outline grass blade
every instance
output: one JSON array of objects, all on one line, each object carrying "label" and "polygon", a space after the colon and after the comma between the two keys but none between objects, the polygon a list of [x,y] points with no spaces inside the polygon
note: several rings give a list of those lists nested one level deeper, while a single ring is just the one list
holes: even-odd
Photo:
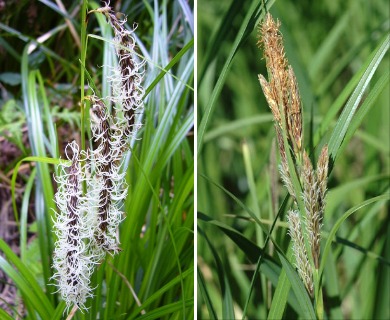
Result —
[{"label": "grass blade", "polygon": [[334,225],[330,232],[324,248],[319,271],[320,279],[322,279],[322,277],[327,257],[331,249],[331,244],[334,239],[337,232],[343,222],[351,215],[360,209],[372,203],[379,201],[389,200],[390,198],[390,194],[386,193],[388,194],[386,194],[369,199],[350,209],[341,216]]},{"label": "grass blade", "polygon": [[370,82],[374,73],[389,47],[390,37],[388,34],[369,59],[370,63],[365,70],[357,86],[349,99],[335,126],[328,144],[329,153],[331,160],[330,166],[332,166],[339,152],[340,147],[344,140],[361,100],[364,92]]},{"label": "grass blade", "polygon": [[[262,5],[261,3],[253,2],[252,3],[243,21],[242,21],[240,29],[234,42],[231,50],[222,70],[208,102],[203,116],[198,127],[197,135],[197,151],[198,157],[201,151],[204,141],[204,135],[206,131],[207,126],[216,105],[217,100],[222,89],[224,85],[229,70],[234,57],[239,47],[243,42],[248,34],[252,31],[259,17],[255,15],[259,10]],[[270,8],[274,1],[267,1],[267,7]],[[263,9],[260,16],[264,16],[264,11]]]},{"label": "grass blade", "polygon": [[[282,319],[285,308],[287,301],[289,290],[290,292],[291,285],[286,273],[286,270],[283,268],[281,271],[273,298],[270,310],[268,314],[268,319],[271,320]],[[289,261],[291,261],[293,254],[292,245],[289,245],[286,256]]]},{"label": "grass blade", "polygon": [[222,298],[222,319],[235,319],[234,311],[233,302],[230,285],[224,266],[214,246],[199,226],[198,227],[198,233],[203,237],[204,237],[213,255],[220,284],[222,295],[221,300]]},{"label": "grass blade", "polygon": [[287,258],[278,252],[279,257],[284,268],[287,276],[291,284],[291,286],[296,296],[301,310],[301,314],[302,318],[307,319],[316,319],[315,313],[309,296],[302,282],[294,268],[287,259]]},{"label": "grass blade", "polygon": [[36,281],[34,277],[27,268],[2,239],[0,239],[0,250],[4,253],[6,257],[16,268],[20,273],[14,270],[9,262],[2,257],[0,257],[0,267],[15,283],[34,308],[39,314],[43,319],[51,319],[51,314],[55,311],[49,300],[46,296],[44,292]]},{"label": "grass blade", "polygon": [[200,269],[199,265],[197,269],[198,279],[198,284],[200,291],[200,293],[202,297],[206,304],[207,310],[208,310],[210,319],[217,319],[217,315],[213,306],[212,299],[211,301],[210,296],[208,292],[205,280],[200,270]]}]

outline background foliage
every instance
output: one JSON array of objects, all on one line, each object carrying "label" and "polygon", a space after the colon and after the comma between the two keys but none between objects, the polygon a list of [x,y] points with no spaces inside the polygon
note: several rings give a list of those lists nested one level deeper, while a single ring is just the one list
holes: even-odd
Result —
[{"label": "background foliage", "polygon": [[[257,46],[256,25],[263,13],[258,11],[262,1],[199,1],[198,32],[198,191],[198,314],[200,318],[219,318],[248,316],[248,318],[291,318],[303,313],[295,291],[290,290],[287,307],[282,292],[289,292],[289,287],[274,293],[282,262],[271,242],[262,250],[270,227],[279,210],[279,216],[272,234],[276,244],[286,253],[290,239],[286,232],[286,191],[279,181],[272,116],[258,82],[256,74],[266,75],[265,63]],[[334,1],[330,2],[290,1],[269,1],[271,14],[280,20],[287,57],[297,76],[304,109],[305,148],[317,159],[320,145],[342,138],[341,145],[334,148],[335,161],[329,180],[328,202],[324,222],[323,247],[331,230],[349,209],[362,204],[373,203],[355,212],[342,223],[325,262],[324,285],[324,301],[325,313],[329,318],[386,319],[390,314],[387,302],[390,296],[387,284],[390,278],[389,267],[389,222],[388,209],[390,152],[389,73],[390,62],[387,48],[365,92],[356,91],[364,96],[354,116],[348,108],[352,121],[343,127],[348,131],[345,138],[336,129],[343,126],[341,111],[358,82],[364,78],[362,67],[372,61],[372,55],[389,31],[389,2],[379,1]],[[260,219],[267,228],[261,229],[255,219]],[[255,269],[260,266],[260,275],[254,276]],[[262,261],[258,261],[261,251]]]}]

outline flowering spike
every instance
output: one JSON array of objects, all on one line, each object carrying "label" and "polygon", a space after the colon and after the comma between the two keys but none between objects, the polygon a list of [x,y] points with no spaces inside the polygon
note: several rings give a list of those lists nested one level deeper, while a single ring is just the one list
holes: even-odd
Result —
[{"label": "flowering spike", "polygon": [[120,133],[115,137],[115,132],[111,127],[115,126],[110,124],[107,109],[103,101],[94,96],[90,97],[91,102],[92,100],[91,115],[92,120],[91,125],[94,141],[99,143],[92,153],[90,158],[94,165],[94,174],[95,178],[94,183],[90,184],[90,189],[95,191],[99,188],[98,196],[99,200],[99,205],[97,209],[98,223],[94,236],[96,241],[95,248],[99,248],[103,250],[115,253],[119,251],[117,235],[117,231],[120,221],[122,221],[122,212],[119,210],[120,202],[124,200],[127,194],[127,187],[124,178],[124,173],[120,173],[120,162],[125,145]]},{"label": "flowering spike", "polygon": [[302,122],[301,115],[302,111],[297,81],[294,73],[292,67],[288,65],[288,61],[285,56],[282,36],[279,30],[280,25],[279,21],[275,22],[270,14],[268,13],[263,24],[259,27],[260,39],[257,44],[264,49],[264,54],[269,77],[269,82],[261,75],[259,75],[259,80],[265,96],[274,116],[275,121],[281,130],[283,129],[283,123],[285,124],[288,141],[299,161],[302,150]]},{"label": "flowering spike", "polygon": [[58,189],[55,195],[55,200],[59,209],[54,226],[58,240],[56,241],[53,262],[53,266],[56,271],[53,277],[57,282],[58,289],[67,305],[68,310],[74,303],[83,309],[87,298],[92,296],[89,279],[92,272],[94,263],[93,259],[88,252],[88,248],[85,243],[86,235],[90,234],[90,228],[87,224],[83,223],[83,218],[85,213],[83,203],[81,184],[84,178],[82,172],[79,159],[79,152],[78,145],[74,141],[66,146],[73,152],[72,158],[67,154],[68,159],[72,161],[71,166],[61,163],[59,166],[60,173],[55,178],[58,185]]},{"label": "flowering spike", "polygon": [[303,154],[303,169],[302,173],[303,181],[303,198],[305,207],[306,215],[306,227],[308,235],[309,242],[311,247],[311,251],[314,263],[315,268],[318,269],[319,265],[320,245],[320,233],[322,217],[321,213],[319,212],[318,191],[318,184],[315,173],[310,160],[305,150]]},{"label": "flowering spike", "polygon": [[[59,173],[55,178],[58,184],[58,190],[55,196],[59,212],[54,226],[57,237],[53,266],[56,271],[53,277],[56,281],[68,309],[74,303],[83,309],[87,298],[92,296],[89,280],[94,268],[105,256],[107,252],[114,254],[119,251],[118,227],[123,218],[123,213],[120,209],[127,195],[127,185],[125,179],[125,173],[121,170],[123,154],[128,150],[129,138],[135,138],[140,124],[139,110],[143,107],[144,90],[141,85],[143,74],[144,61],[139,62],[134,54],[135,42],[132,33],[124,28],[125,20],[118,20],[115,13],[106,3],[105,7],[90,11],[104,13],[115,32],[114,45],[118,59],[118,67],[111,67],[112,74],[108,78],[112,88],[112,95],[103,99],[94,95],[87,97],[91,102],[90,114],[93,148],[79,152],[78,144],[74,141],[67,146],[66,152],[72,151],[71,165],[60,164]],[[110,113],[105,103],[113,103],[113,109]]]},{"label": "flowering spike", "polygon": [[304,238],[301,229],[301,224],[299,215],[299,211],[290,210],[287,216],[289,224],[289,233],[291,238],[293,242],[293,248],[294,254],[296,261],[296,267],[300,276],[304,283],[307,289],[311,296],[313,296],[313,289],[314,291],[312,271],[310,265],[304,243]]},{"label": "flowering spike", "polygon": [[325,197],[327,189],[328,164],[328,147],[329,146],[325,145],[322,150],[320,156],[318,160],[316,172],[317,174],[317,178],[319,190],[319,196],[321,203],[322,210],[325,204]]},{"label": "flowering spike", "polygon": [[[117,116],[117,122],[118,126],[123,128],[124,138],[134,137],[140,126],[137,120],[137,115],[143,107],[143,102],[144,90],[141,84],[143,79],[145,60],[139,61],[135,53],[136,45],[132,34],[138,25],[133,25],[133,30],[127,30],[124,26],[126,22],[126,17],[120,21],[111,9],[103,12],[114,31],[114,37],[113,41],[118,60],[119,66],[112,69],[112,74],[109,78],[113,90],[113,94],[111,100],[115,103],[118,115],[123,114],[123,119]],[[105,5],[109,8],[108,4]]]},{"label": "flowering spike", "polygon": [[[289,232],[294,242],[294,250],[297,261],[297,267],[300,275],[308,291],[313,294],[312,273],[319,267],[320,247],[320,236],[321,222],[323,218],[328,170],[328,163],[327,146],[322,151],[317,165],[317,169],[315,172],[307,154],[303,148],[303,130],[301,101],[296,76],[285,55],[282,36],[279,30],[281,22],[273,20],[272,16],[268,13],[259,28],[259,38],[258,45],[263,49],[268,75],[268,82],[264,76],[259,75],[259,81],[274,118],[276,132],[281,158],[280,172],[283,182],[289,193],[293,197],[295,206],[298,206],[299,198],[298,190],[292,184],[290,170],[295,170],[299,177],[302,187],[302,195],[305,214],[305,220],[299,220],[303,217],[296,211],[290,211],[288,218],[290,230]],[[293,168],[289,166],[287,154],[291,150]],[[305,226],[305,230],[301,230],[302,222]],[[287,145],[285,145],[284,134],[287,138]],[[308,255],[312,258],[309,265]]]}]

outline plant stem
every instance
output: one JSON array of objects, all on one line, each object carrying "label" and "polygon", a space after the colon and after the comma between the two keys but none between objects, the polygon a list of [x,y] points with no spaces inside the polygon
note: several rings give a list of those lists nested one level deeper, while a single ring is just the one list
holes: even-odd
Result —
[{"label": "plant stem", "polygon": [[81,122],[81,150],[85,150],[85,112],[84,91],[85,75],[84,68],[85,64],[87,47],[86,32],[87,25],[86,16],[88,4],[88,0],[83,0],[81,12],[81,55],[80,60],[81,58],[80,79],[80,94]]},{"label": "plant stem", "polygon": [[316,314],[318,319],[323,319],[324,308],[323,307],[323,299],[322,288],[319,286],[321,286],[318,269],[314,269],[313,277],[314,282],[315,300],[315,308]]}]

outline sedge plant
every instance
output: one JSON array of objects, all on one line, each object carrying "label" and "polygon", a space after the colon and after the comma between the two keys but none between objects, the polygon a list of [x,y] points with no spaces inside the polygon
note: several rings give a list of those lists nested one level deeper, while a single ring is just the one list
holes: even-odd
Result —
[{"label": "sedge plant", "polygon": [[[165,4],[154,3],[152,7],[140,3],[130,9],[128,0],[121,4],[126,15],[117,12],[107,3],[102,6],[92,1],[84,1],[69,8],[54,5],[55,13],[64,19],[42,40],[23,35],[22,40],[30,40],[21,56],[22,94],[29,136],[27,154],[16,161],[11,184],[15,200],[14,213],[20,225],[21,255],[17,256],[2,239],[0,265],[18,290],[15,304],[0,313],[7,319],[16,316],[32,319],[61,319],[65,317],[78,319],[189,318],[193,313],[193,160],[191,129],[193,125],[193,25],[192,8],[186,3]],[[26,192],[22,194],[24,204],[34,199],[35,221],[31,226],[27,219],[28,207],[18,208],[17,199],[22,164],[32,162],[37,165],[26,178]],[[71,39],[67,47],[78,51],[79,59],[63,58],[50,47],[60,32],[67,28]],[[58,92],[75,103],[71,110],[53,108],[52,103]],[[46,58],[40,70],[30,64],[34,49],[44,53]],[[45,74],[46,63],[51,66],[52,58],[63,68],[59,73]],[[19,35],[16,25],[0,26],[11,38]],[[69,83],[53,93],[49,84],[65,80]],[[36,233],[36,240],[27,244],[28,236]],[[71,87],[75,83],[81,83],[80,91]],[[81,19],[74,18],[74,12],[80,13]]]},{"label": "sedge plant", "polygon": [[[296,267],[301,278],[309,294],[314,298],[314,293],[320,291],[318,278],[320,255],[321,227],[325,208],[325,199],[327,188],[328,164],[328,148],[326,144],[322,149],[318,161],[316,170],[314,170],[310,159],[306,151],[302,149],[303,141],[302,106],[297,81],[293,70],[286,58],[281,34],[279,30],[280,22],[275,22],[271,15],[267,14],[259,30],[259,45],[264,51],[269,79],[268,83],[264,76],[259,75],[259,81],[274,118],[276,132],[281,160],[280,171],[282,180],[290,195],[294,200],[295,208],[288,211],[287,216],[294,254]],[[322,307],[322,293],[320,292],[316,295],[317,303]],[[299,184],[293,182],[293,174],[298,178]],[[323,317],[321,310],[318,316]]]},{"label": "sedge plant", "polygon": [[[388,17],[384,13],[389,7],[384,1],[377,1],[373,6],[360,2],[349,3],[337,2],[308,6],[292,1],[263,1],[248,1],[224,3],[207,0],[207,6],[213,8],[199,18],[198,87],[198,230],[198,315],[203,318],[276,319],[302,318],[357,319],[388,317],[387,294],[383,281],[388,278],[388,194],[389,160],[387,150],[389,122],[388,111],[389,78],[388,65]],[[284,58],[275,65],[276,76],[270,72],[265,42],[261,42],[261,53],[256,46],[256,28],[260,23],[276,39],[283,37]],[[267,27],[267,12],[281,22],[278,32]],[[263,74],[260,87],[257,74]],[[206,6],[206,1],[199,1],[199,7]]]}]

